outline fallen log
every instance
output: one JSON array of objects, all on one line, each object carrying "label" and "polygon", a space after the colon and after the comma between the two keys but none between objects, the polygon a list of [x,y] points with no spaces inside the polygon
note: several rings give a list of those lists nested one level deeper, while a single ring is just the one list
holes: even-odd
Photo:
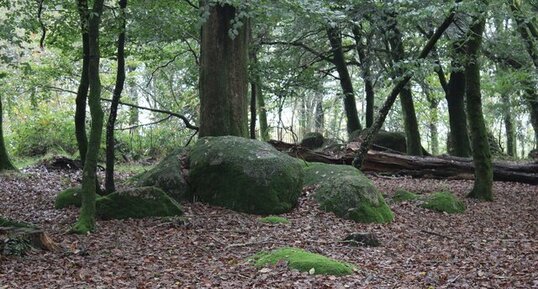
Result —
[{"label": "fallen log", "polygon": [[3,240],[5,244],[8,239],[19,240],[23,240],[28,243],[32,247],[38,249],[50,251],[56,251],[59,249],[59,245],[54,242],[44,231],[38,228],[24,227],[0,227],[0,235],[7,239]]},{"label": "fallen log", "polygon": [[[422,157],[370,150],[365,159],[361,170],[367,172],[380,172],[411,176],[416,177],[439,178],[462,179],[474,179],[474,167],[472,159],[446,156],[440,157],[434,157],[430,156]],[[344,149],[335,152],[334,150],[329,153],[322,151],[313,151],[298,145],[271,140],[269,143],[279,150],[287,153],[291,156],[311,162],[320,162],[334,164],[346,164],[351,165],[360,143],[349,143]],[[538,184],[538,163],[527,163],[523,164],[519,163],[503,161],[494,161],[493,165],[494,181],[508,181],[526,183],[535,185]]]}]

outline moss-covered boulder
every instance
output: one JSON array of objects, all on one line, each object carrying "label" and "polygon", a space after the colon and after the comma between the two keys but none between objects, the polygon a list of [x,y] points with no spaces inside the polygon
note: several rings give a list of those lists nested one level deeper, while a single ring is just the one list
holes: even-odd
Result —
[{"label": "moss-covered boulder", "polygon": [[[380,130],[374,139],[373,144],[378,146],[398,152],[402,153],[406,153],[406,137],[404,133],[400,132],[391,132]],[[356,130],[349,135],[349,142],[357,140],[363,131],[361,130]]]},{"label": "moss-covered boulder", "polygon": [[111,194],[98,198],[96,204],[96,209],[97,215],[103,219],[113,219],[140,218],[156,216],[158,217],[169,216],[175,216],[182,215],[183,212],[178,202],[177,202],[160,189],[156,187],[139,187],[115,192]]},{"label": "moss-covered boulder", "polygon": [[295,206],[302,189],[303,181],[303,173],[300,161],[278,151],[268,144],[260,141],[231,136],[223,136],[221,137],[208,137],[202,138],[193,146],[189,155],[189,161],[190,171],[189,176],[190,190],[194,199],[210,204],[223,207],[242,212],[258,214],[278,214],[287,212]]},{"label": "moss-covered boulder", "polygon": [[453,213],[463,213],[466,208],[464,202],[456,197],[450,192],[436,192],[425,198],[424,202],[421,206],[425,208],[440,212]]},{"label": "moss-covered boulder", "polygon": [[393,221],[393,213],[385,202],[383,197],[379,191],[374,187],[370,180],[354,167],[346,165],[333,165],[321,163],[310,163],[304,168],[305,174],[305,185],[316,185],[314,199],[319,202],[321,209],[328,211],[333,212],[340,217],[364,223],[387,223]]},{"label": "moss-covered boulder", "polygon": [[79,187],[75,187],[73,188],[69,188],[61,192],[56,196],[55,203],[55,208],[58,209],[62,209],[70,206],[79,207],[81,206],[82,199],[81,196],[82,189]]},{"label": "moss-covered boulder", "polygon": [[182,162],[186,157],[188,150],[184,148],[180,148],[171,153],[160,162],[153,168],[135,177],[134,180],[135,185],[140,187],[149,186],[154,186],[160,188],[177,201],[185,200],[188,189],[187,183],[184,174],[185,169],[182,164]]},{"label": "moss-covered boulder", "polygon": [[311,149],[315,149],[320,148],[324,145],[325,139],[323,135],[321,133],[317,132],[310,132],[305,134],[301,142],[300,143],[301,146]]},{"label": "moss-covered boulder", "polygon": [[339,276],[352,274],[355,267],[351,264],[339,261],[317,254],[313,253],[297,248],[282,248],[268,252],[261,252],[250,258],[253,260],[256,267],[261,268],[270,265],[274,265],[281,261],[287,262],[288,267],[304,272],[308,272],[311,274],[332,275]]},{"label": "moss-covered boulder", "polygon": [[414,201],[419,199],[420,197],[418,194],[411,192],[403,190],[397,190],[392,198],[392,200],[395,202]]}]

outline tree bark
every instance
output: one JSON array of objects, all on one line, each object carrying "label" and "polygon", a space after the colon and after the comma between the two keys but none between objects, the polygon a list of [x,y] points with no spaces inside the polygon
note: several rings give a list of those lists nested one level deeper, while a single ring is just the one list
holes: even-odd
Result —
[{"label": "tree bark", "polygon": [[461,69],[462,64],[459,59],[465,58],[465,50],[462,42],[457,41],[453,43],[454,53],[452,61],[452,70],[448,84],[448,90],[445,96],[447,103],[449,115],[450,134],[449,153],[456,156],[463,157],[467,157],[471,156],[470,141],[468,133],[467,116],[465,109],[465,74]]},{"label": "tree bark", "polygon": [[84,164],[88,145],[88,141],[86,131],[86,106],[88,95],[89,84],[88,69],[89,60],[90,55],[89,48],[88,23],[87,21],[88,17],[88,5],[87,0],[78,0],[77,4],[79,12],[82,43],[82,61],[81,74],[75,102],[76,103],[74,121],[75,119],[75,133],[79,151],[79,153],[82,164]]},{"label": "tree bark", "polygon": [[506,140],[506,150],[508,155],[513,157],[517,156],[516,149],[516,143],[514,123],[512,115],[511,108],[510,98],[508,94],[502,92],[501,97],[502,103],[503,119],[505,128]]},{"label": "tree bark", "polygon": [[363,38],[362,34],[361,29],[358,25],[354,25],[352,31],[354,36],[357,53],[359,57],[361,71],[361,75],[363,79],[365,92],[366,96],[366,126],[367,128],[372,126],[374,118],[374,104],[375,98],[374,87],[372,79],[371,66],[370,57],[366,55],[367,51],[366,47],[363,43]]},{"label": "tree bark", "polygon": [[[3,132],[3,113],[2,100],[2,96],[0,93],[0,173],[1,171],[12,170],[16,170],[15,166],[12,163],[8,155],[7,150],[5,144]],[[3,78],[1,73],[0,75],[0,79]]]},{"label": "tree bark", "polygon": [[[538,49],[536,46],[535,41],[538,41],[538,40],[537,36],[534,36],[536,39],[533,40],[533,36],[529,32],[531,33],[536,32],[536,29],[532,23],[527,21],[521,11],[519,2],[515,0],[509,0],[509,4],[513,15],[517,25],[517,28],[525,44],[525,46],[533,62],[536,71],[538,71]],[[528,30],[530,27],[530,31]]]},{"label": "tree bark", "polygon": [[325,120],[323,102],[323,95],[319,95],[317,98],[316,102],[315,117],[315,122],[314,120],[315,126],[315,131],[323,134]]},{"label": "tree bark", "polygon": [[250,133],[250,138],[252,139],[256,139],[256,123],[257,109],[256,105],[257,95],[258,90],[255,82],[251,82],[251,87],[250,108],[250,129],[249,127]]},{"label": "tree bark", "polygon": [[[407,146],[407,153],[410,155],[422,156],[422,149],[417,119],[412,96],[411,86],[407,83],[400,92],[400,99],[403,115]],[[391,48],[391,53],[394,63],[402,62],[405,58],[405,52],[403,44],[401,32],[397,26],[395,15],[389,14],[389,28],[391,32],[389,39],[389,41]],[[396,68],[394,78],[402,75],[406,72],[400,68]]]},{"label": "tree bark", "polygon": [[339,80],[344,96],[344,107],[347,120],[347,129],[348,135],[354,131],[362,129],[358,115],[352,81],[348,71],[342,47],[341,31],[336,27],[327,26],[327,33],[331,47],[333,56],[333,62],[339,75]]},{"label": "tree bark", "polygon": [[486,200],[493,200],[492,188],[493,176],[490,147],[488,142],[486,126],[482,111],[482,104],[480,87],[480,65],[479,60],[481,43],[485,25],[485,19],[482,15],[478,18],[474,18],[468,34],[467,45],[466,43],[467,60],[465,64],[465,74],[467,110],[467,114],[469,118],[473,159],[475,170],[475,179],[473,188],[468,197]]},{"label": "tree bark", "polygon": [[114,129],[117,117],[117,114],[119,103],[124,86],[126,76],[125,67],[125,46],[126,12],[127,0],[119,0],[120,12],[119,20],[120,22],[120,31],[117,42],[117,64],[116,81],[112,97],[110,108],[110,112],[106,128],[106,159],[105,182],[105,193],[109,194],[115,191],[114,171],[115,159],[115,150]]},{"label": "tree bark", "polygon": [[100,104],[101,86],[99,72],[100,53],[99,46],[99,28],[104,4],[104,0],[96,0],[91,11],[87,15],[89,47],[89,53],[88,74],[90,91],[88,101],[90,109],[91,121],[91,125],[87,152],[82,174],[82,190],[81,194],[82,200],[82,204],[79,217],[71,232],[84,234],[94,230],[95,226],[95,206],[97,186],[97,180],[96,173],[98,152],[100,147],[104,115]]},{"label": "tree bark", "polygon": [[236,35],[230,35],[233,30],[231,22],[236,19],[237,13],[236,8],[227,4],[218,4],[214,6],[209,6],[209,1],[205,1],[204,9],[209,9],[209,16],[202,28],[200,66],[200,137],[209,136],[236,135],[234,136],[248,137],[248,115],[247,111],[248,77],[247,69],[248,55],[248,34],[249,24],[247,19],[239,19],[243,22]]}]

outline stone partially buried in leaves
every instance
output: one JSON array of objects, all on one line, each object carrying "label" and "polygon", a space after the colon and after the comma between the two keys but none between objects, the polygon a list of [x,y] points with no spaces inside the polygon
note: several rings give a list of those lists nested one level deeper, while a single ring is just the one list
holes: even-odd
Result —
[{"label": "stone partially buried in leaves", "polygon": [[305,173],[305,185],[315,185],[314,199],[319,203],[322,210],[331,212],[340,217],[364,223],[387,223],[393,221],[393,214],[391,210],[387,205],[382,195],[374,186],[369,179],[354,167],[346,165],[335,165],[320,163],[309,163],[304,167]]},{"label": "stone partially buried in leaves", "polygon": [[436,192],[427,197],[422,205],[422,207],[436,211],[440,212],[453,213],[463,213],[466,209],[463,201],[459,199],[449,192]]},{"label": "stone partially buried in leaves", "polygon": [[178,216],[184,214],[179,204],[162,190],[156,187],[139,187],[115,192],[111,194],[98,198],[96,204],[96,211],[98,216],[104,219],[115,219],[138,218],[151,217]]},{"label": "stone partially buried in leaves", "polygon": [[201,138],[192,148],[189,157],[190,170],[189,177],[191,192],[195,200],[218,206],[225,207],[237,211],[258,214],[278,214],[287,212],[295,206],[302,190],[303,180],[303,173],[300,161],[276,150],[269,144],[255,140],[231,136]]},{"label": "stone partially buried in leaves", "polygon": [[183,174],[183,169],[181,161],[185,156],[188,150],[184,148],[180,148],[171,153],[160,162],[153,168],[135,177],[135,184],[138,186],[154,186],[160,188],[177,201],[181,201],[185,199],[187,191],[187,183]]},{"label": "stone partially buried in leaves", "polygon": [[69,188],[61,192],[56,196],[55,203],[55,208],[58,209],[62,209],[71,206],[80,207],[81,205],[82,200],[81,195],[82,190],[79,186],[74,188]]}]

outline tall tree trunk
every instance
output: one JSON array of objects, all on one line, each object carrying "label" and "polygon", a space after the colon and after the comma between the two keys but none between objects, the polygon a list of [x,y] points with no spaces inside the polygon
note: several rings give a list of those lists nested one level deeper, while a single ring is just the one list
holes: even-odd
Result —
[{"label": "tall tree trunk", "polygon": [[[400,93],[400,99],[403,115],[405,132],[406,136],[407,154],[421,156],[422,154],[422,149],[417,119],[412,96],[411,86],[407,83],[402,89]],[[390,14],[389,19],[389,24],[390,32],[389,41],[391,48],[391,52],[393,60],[395,63],[403,61],[405,58],[405,53],[401,33],[397,26],[395,15]],[[395,72],[394,79],[406,72],[402,69],[396,69]]]},{"label": "tall tree trunk", "polygon": [[104,115],[100,104],[101,86],[99,72],[100,53],[99,46],[99,28],[104,4],[104,0],[95,0],[92,10],[87,13],[89,48],[89,60],[88,69],[89,85],[90,91],[88,101],[90,109],[91,121],[91,125],[87,152],[82,175],[82,190],[81,194],[82,200],[82,204],[79,217],[76,224],[72,227],[72,232],[84,234],[93,230],[95,226],[95,205],[97,186],[97,180],[96,173],[98,152],[100,147]]},{"label": "tall tree trunk", "polygon": [[465,59],[465,49],[462,42],[458,41],[453,43],[452,69],[449,81],[448,82],[448,89],[445,95],[447,102],[449,115],[450,135],[450,140],[448,152],[453,155],[463,157],[471,157],[471,149],[467,125],[467,115],[465,111],[465,89],[466,85],[465,80],[465,74],[461,69],[462,63],[461,65],[460,59]]},{"label": "tall tree trunk", "polygon": [[[15,166],[12,163],[9,158],[5,144],[3,132],[3,115],[2,98],[1,100],[2,96],[0,93],[0,173],[1,171],[10,170],[16,170]],[[3,76],[0,72],[0,80]]]},{"label": "tall tree trunk", "polygon": [[202,28],[201,46],[200,83],[200,137],[230,135],[248,137],[248,115],[247,111],[248,77],[247,69],[248,55],[248,34],[249,24],[247,19],[242,19],[243,24],[232,38],[230,34],[233,31],[231,21],[236,20],[237,14],[236,8],[227,4],[219,4],[212,6],[205,0],[205,9],[209,9],[210,13]]},{"label": "tall tree trunk", "polygon": [[81,75],[76,97],[75,118],[74,116],[75,124],[75,133],[82,165],[84,164],[88,143],[86,132],[86,104],[88,96],[89,83],[88,70],[89,58],[90,54],[89,49],[88,26],[88,7],[87,0],[78,0],[77,4],[79,12],[82,41],[82,62]]},{"label": "tall tree trunk", "polygon": [[439,154],[438,128],[437,126],[438,120],[438,106],[439,102],[431,92],[431,89],[426,85],[428,84],[423,84],[422,86],[424,93],[425,91],[426,98],[429,104],[429,120],[430,138],[431,150],[433,156]]},{"label": "tall tree trunk", "polygon": [[525,81],[525,87],[523,91],[524,97],[525,100],[529,109],[531,121],[531,125],[533,126],[534,134],[534,148],[538,148],[538,91],[532,82],[533,81]]},{"label": "tall tree trunk", "polygon": [[506,142],[507,154],[510,156],[517,157],[516,150],[516,143],[514,123],[511,110],[510,98],[508,94],[502,92],[501,97],[502,103],[503,119],[505,127],[506,138]]},{"label": "tall tree trunk", "polygon": [[315,114],[315,131],[323,134],[325,118],[324,116],[323,99],[323,95],[319,94],[316,105]]},{"label": "tall tree trunk", "polygon": [[121,30],[118,36],[117,47],[117,66],[116,81],[112,97],[109,116],[106,128],[106,159],[105,182],[105,192],[109,194],[115,191],[114,173],[115,155],[115,150],[114,129],[117,117],[117,112],[119,103],[124,86],[126,76],[125,67],[125,40],[126,18],[126,12],[127,0],[119,0],[120,12],[120,16],[119,18]]},{"label": "tall tree trunk", "polygon": [[345,59],[342,47],[342,40],[341,31],[336,27],[327,26],[327,33],[332,50],[333,58],[333,63],[336,67],[339,76],[339,80],[344,96],[344,107],[347,120],[347,129],[348,135],[354,131],[362,129],[359,119],[356,104],[352,82]]},{"label": "tall tree trunk", "polygon": [[261,85],[261,79],[258,75],[256,83],[257,82],[256,88],[257,90],[256,97],[257,95],[257,105],[259,118],[260,132],[260,136],[263,141],[267,141],[270,139],[269,128],[267,118],[267,110],[265,106],[265,102],[264,97],[262,93],[263,91]]},{"label": "tall tree trunk", "polygon": [[473,24],[471,25],[466,46],[467,56],[465,67],[466,98],[467,104],[467,114],[469,118],[471,138],[473,160],[475,167],[475,177],[474,186],[468,197],[486,200],[492,200],[493,196],[492,192],[493,176],[491,156],[486,127],[482,111],[482,106],[480,86],[480,72],[479,53],[485,25],[485,18],[481,15],[479,19],[473,19]]},{"label": "tall tree trunk", "polygon": [[371,66],[370,57],[366,56],[367,50],[366,45],[363,44],[363,37],[361,32],[361,28],[357,25],[354,25],[352,30],[354,35],[355,42],[356,48],[359,58],[361,70],[361,75],[363,79],[365,92],[366,96],[366,127],[370,127],[373,123],[374,119],[374,102],[375,98],[374,87],[372,79]]},{"label": "tall tree trunk", "polygon": [[256,124],[257,108],[256,104],[257,96],[258,89],[257,88],[256,82],[252,81],[254,82],[251,82],[251,87],[250,108],[250,138],[252,139],[256,139]]}]

